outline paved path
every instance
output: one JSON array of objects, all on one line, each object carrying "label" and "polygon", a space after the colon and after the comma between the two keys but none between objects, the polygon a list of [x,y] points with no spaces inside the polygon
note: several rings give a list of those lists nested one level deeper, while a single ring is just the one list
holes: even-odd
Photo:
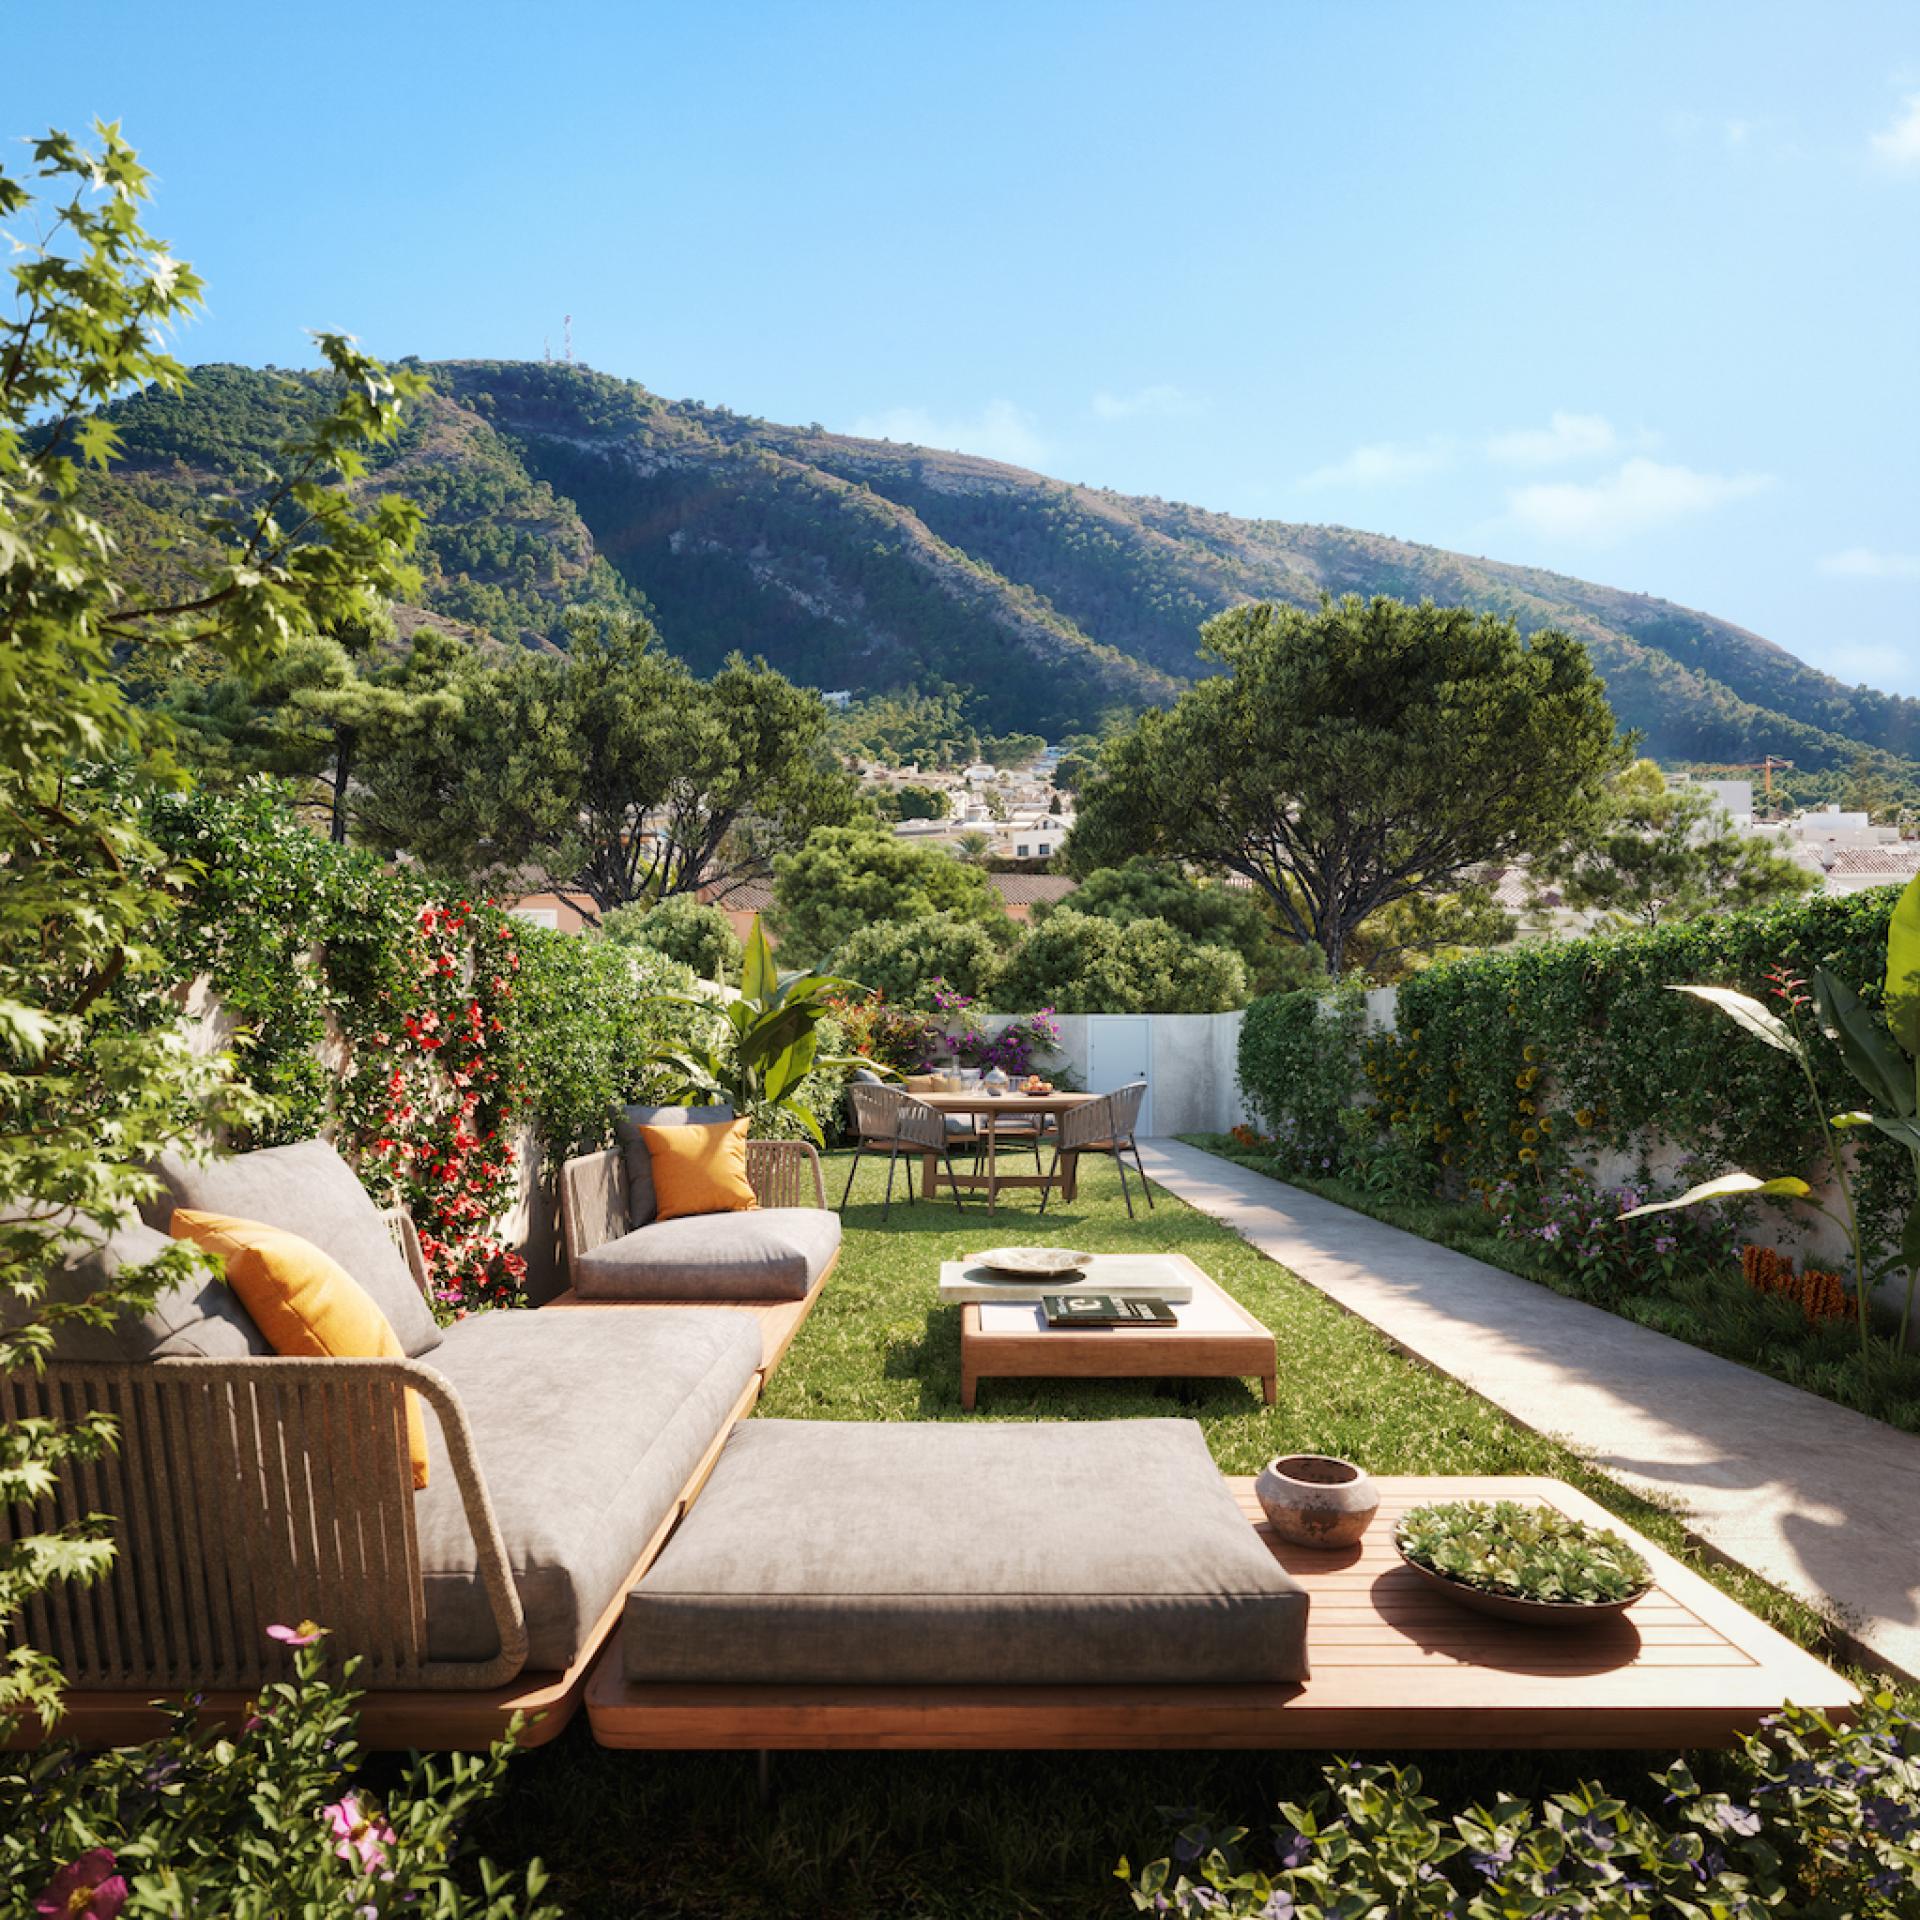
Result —
[{"label": "paved path", "polygon": [[1616,1479],[1678,1506],[1701,1543],[1774,1585],[1825,1606],[1874,1660],[1907,1677],[1920,1680],[1920,1440],[1760,1374],[1177,1141],[1142,1141],[1146,1170],[1163,1187],[1214,1217],[1408,1351],[1467,1385],[1528,1428],[1563,1439]]}]

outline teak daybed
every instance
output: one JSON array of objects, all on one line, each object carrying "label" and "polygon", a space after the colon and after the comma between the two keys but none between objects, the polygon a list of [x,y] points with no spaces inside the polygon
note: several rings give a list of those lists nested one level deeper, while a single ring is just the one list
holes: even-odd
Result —
[{"label": "teak daybed", "polygon": [[[1248,1479],[1227,1481],[1244,1523],[1307,1597],[1310,1676],[1302,1682],[1189,1685],[1149,1679],[1091,1684],[718,1684],[629,1679],[621,1641],[610,1642],[587,1688],[595,1739],[612,1747],[648,1749],[1249,1748],[1652,1748],[1725,1745],[1789,1701],[1844,1716],[1859,1697],[1847,1682],[1572,1488],[1546,1478],[1396,1477],[1381,1481],[1382,1509],[1359,1548],[1331,1554],[1283,1544],[1264,1523]],[[1400,1562],[1391,1541],[1395,1518],[1411,1505],[1438,1498],[1535,1500],[1627,1535],[1654,1566],[1656,1589],[1622,1617],[1586,1628],[1542,1628],[1495,1621],[1431,1592]],[[877,1526],[914,1495],[875,1496]],[[1156,1542],[1142,1538],[1142,1585],[1152,1586]],[[625,1631],[647,1628],[642,1580]],[[670,1546],[655,1575],[671,1576],[675,1550]]]},{"label": "teak daybed", "polygon": [[[268,1623],[320,1619],[342,1652],[361,1655],[362,1737],[370,1746],[473,1747],[497,1738],[514,1712],[537,1717],[522,1739],[540,1745],[563,1730],[630,1589],[693,1501],[734,1423],[746,1415],[819,1290],[823,1269],[796,1300],[734,1307],[720,1290],[660,1312],[617,1305],[477,1315],[439,1330],[425,1304],[426,1272],[409,1222],[379,1213],[343,1160],[322,1140],[196,1165],[165,1162],[161,1222],[176,1203],[263,1220],[321,1244],[376,1299],[407,1351],[407,1359],[294,1359],[273,1354],[233,1295],[217,1280],[173,1291],[142,1321],[108,1330],[72,1328],[44,1376],[0,1377],[0,1418],[109,1412],[119,1424],[118,1450],[96,1463],[69,1463],[54,1497],[21,1518],[0,1509],[0,1536],[108,1513],[118,1548],[112,1572],[96,1586],[58,1585],[29,1604],[28,1639],[59,1659],[70,1681],[60,1735],[96,1745],[142,1739],[161,1728],[153,1700],[203,1693],[208,1716],[243,1716],[255,1688],[288,1670],[286,1652],[263,1634]],[[805,1143],[751,1142],[748,1177],[770,1208],[812,1192],[830,1232],[817,1157]],[[133,1223],[67,1273],[64,1285],[88,1293],[112,1265],[150,1258],[165,1241],[155,1226]],[[425,1402],[429,1484],[416,1494],[407,1467],[404,1390]]]}]

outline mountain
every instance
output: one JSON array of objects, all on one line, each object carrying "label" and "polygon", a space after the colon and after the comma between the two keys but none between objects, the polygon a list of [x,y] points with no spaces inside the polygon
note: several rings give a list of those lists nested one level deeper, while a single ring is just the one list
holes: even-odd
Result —
[{"label": "mountain", "polygon": [[[1253,597],[1312,607],[1323,591],[1425,597],[1497,611],[1526,631],[1557,624],[1586,641],[1621,719],[1666,761],[1739,762],[1779,753],[1811,769],[1842,766],[1863,749],[1920,761],[1920,701],[1847,686],[1736,625],[1645,595],[1340,527],[1256,520],[1066,483],[990,460],[753,419],[577,367],[456,360],[426,367],[434,388],[366,484],[416,497],[427,514],[419,607],[407,614],[537,646],[559,640],[561,609],[577,601],[648,608],[672,649],[706,672],[735,649],[761,654],[799,681],[862,692],[948,682],[967,691],[981,727],[1063,733],[1095,726],[1107,713],[1168,700],[1199,673],[1198,627],[1221,608]],[[237,486],[318,393],[311,376],[224,366],[197,369],[187,395],[140,394],[112,408],[125,453],[96,491],[102,512],[155,570],[205,494]]]}]

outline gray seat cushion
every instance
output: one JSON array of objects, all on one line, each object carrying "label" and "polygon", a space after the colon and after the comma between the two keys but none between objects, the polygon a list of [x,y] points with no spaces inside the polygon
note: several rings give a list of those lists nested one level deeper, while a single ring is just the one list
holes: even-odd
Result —
[{"label": "gray seat cushion", "polygon": [[821,1208],[773,1208],[654,1221],[582,1256],[572,1267],[574,1290],[581,1299],[613,1301],[675,1300],[756,1301],[803,1299],[825,1272],[841,1245],[841,1223],[837,1214]]},{"label": "gray seat cushion", "polygon": [[730,1105],[694,1106],[668,1106],[636,1104],[625,1107],[615,1118],[615,1128],[628,1176],[629,1225],[637,1228],[655,1221],[657,1206],[651,1168],[651,1155],[639,1131],[640,1127],[729,1122],[736,1116]]},{"label": "gray seat cushion", "polygon": [[735,1429],[697,1505],[627,1602],[623,1631],[625,1673],[638,1682],[863,1684],[1286,1683],[1305,1679],[1307,1596],[1283,1571],[1240,1511],[1192,1421],[961,1425],[754,1420]]},{"label": "gray seat cushion", "polygon": [[330,1143],[318,1138],[196,1164],[169,1154],[156,1165],[175,1206],[251,1219],[295,1234],[327,1252],[379,1305],[408,1355],[417,1358],[439,1347],[442,1334],[381,1214],[351,1168]]},{"label": "gray seat cushion", "polygon": [[[453,1326],[428,1363],[444,1374],[460,1396],[526,1616],[531,1670],[562,1670],[572,1662],[757,1371],[761,1351],[757,1321],[747,1313],[553,1309],[481,1313]],[[437,1419],[429,1410],[430,1484],[415,1497],[431,1657],[458,1660],[488,1659],[498,1644],[457,1486]]]},{"label": "gray seat cushion", "polygon": [[[56,1330],[51,1357],[67,1362],[119,1364],[179,1356],[231,1359],[270,1353],[272,1349],[235,1294],[218,1275],[201,1272],[159,1293],[151,1309],[141,1314],[123,1309],[110,1328],[69,1319]],[[47,1292],[48,1302],[75,1303],[106,1288],[121,1267],[145,1265],[178,1244],[138,1219],[129,1221],[96,1245],[71,1256],[60,1271],[51,1277]],[[14,1329],[34,1316],[26,1303],[9,1294],[0,1297],[0,1324]]]}]

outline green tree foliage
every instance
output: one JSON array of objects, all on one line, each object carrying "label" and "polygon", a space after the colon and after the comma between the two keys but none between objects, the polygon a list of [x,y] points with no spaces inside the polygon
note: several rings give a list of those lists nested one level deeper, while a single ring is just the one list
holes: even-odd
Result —
[{"label": "green tree foliage", "polygon": [[946,819],[949,811],[948,795],[944,789],[907,784],[880,791],[875,797],[881,819],[894,821]]},{"label": "green tree foliage", "polygon": [[1229,670],[1187,691],[1170,711],[1151,713],[1103,753],[1099,776],[1083,796],[1069,855],[1083,873],[1142,852],[1246,876],[1297,941],[1318,947],[1335,976],[1348,967],[1351,937],[1368,917],[1404,898],[1456,890],[1465,870],[1555,844],[1619,762],[1612,714],[1583,647],[1564,633],[1543,629],[1524,642],[1509,622],[1459,609],[1348,597],[1310,614],[1268,603],[1238,607],[1206,626],[1207,650]]},{"label": "green tree foliage", "polygon": [[316,805],[335,844],[345,844],[352,815],[351,788],[364,755],[448,726],[460,712],[457,697],[395,665],[378,650],[394,636],[390,618],[335,634],[303,636],[254,672],[225,674],[206,684],[180,683],[165,704],[182,737],[183,752],[204,780],[263,772],[293,778],[316,789]]},{"label": "green tree foliage", "polygon": [[1010,1012],[1050,1007],[1061,1012],[1135,1012],[1210,1013],[1244,1007],[1250,997],[1245,967],[1238,954],[1223,946],[1196,945],[1163,919],[1145,918],[1122,922],[1077,912],[1069,906],[1057,909],[1029,932],[995,987],[997,1007]]},{"label": "green tree foliage", "polygon": [[[159,333],[200,306],[201,281],[141,228],[148,176],[115,127],[100,126],[92,149],[59,132],[32,143],[31,180],[0,172],[0,220],[39,239],[14,256],[12,313],[0,321],[0,872],[0,1192],[8,1196],[0,1232],[0,1372],[43,1360],[60,1317],[100,1322],[192,1269],[185,1252],[118,1277],[109,1292],[70,1308],[42,1308],[50,1278],[74,1255],[99,1244],[155,1186],[145,1164],[166,1149],[190,1145],[210,1121],[248,1112],[227,1060],[196,1057],[155,988],[161,965],[155,938],[174,910],[178,878],[136,823],[136,802],[176,779],[164,722],[129,705],[116,662],[197,647],[246,670],[300,639],[377,616],[382,600],[400,588],[416,515],[399,502],[356,509],[344,489],[365,469],[360,447],[392,436],[408,386],[336,335],[319,340],[330,371],[329,406],[295,431],[251,496],[211,516],[202,529],[205,554],[172,599],[123,592],[113,544],[81,502],[85,470],[112,461],[118,436],[100,404],[143,384],[178,391],[184,371],[154,344]],[[26,1599],[54,1578],[95,1578],[108,1564],[110,1541],[93,1529],[31,1536],[0,1549],[0,1723],[28,1710],[55,1717],[59,1675],[16,1636]],[[10,1422],[0,1434],[0,1505],[37,1497],[61,1457],[96,1455],[111,1439],[99,1418],[68,1426]]]},{"label": "green tree foliage", "polygon": [[1699,787],[1670,785],[1657,763],[1642,758],[1611,781],[1597,807],[1568,840],[1539,863],[1539,878],[1559,886],[1568,907],[1606,912],[1628,923],[1649,927],[1710,912],[1757,906],[1803,894],[1818,884],[1816,876],[1761,837],[1739,831],[1711,793]]},{"label": "green tree foliage", "polygon": [[726,913],[717,906],[702,903],[686,893],[651,903],[639,903],[614,909],[601,922],[606,939],[617,944],[644,946],[690,968],[697,978],[727,984],[738,979],[744,949]]},{"label": "green tree foliage", "polygon": [[[1065,904],[1073,911],[1123,923],[1146,918],[1161,919],[1194,944],[1226,947],[1242,958],[1253,993],[1266,993],[1307,984],[1316,969],[1314,959],[1295,942],[1281,936],[1259,897],[1249,890],[1200,879],[1169,862],[1135,857],[1118,866],[1091,871]],[[1042,902],[1032,910],[1036,924],[1059,910],[1060,903]]]},{"label": "green tree foliage", "polygon": [[599,912],[769,873],[775,855],[856,812],[854,785],[825,751],[826,711],[821,700],[762,664],[734,658],[705,683],[660,648],[651,624],[637,614],[576,614],[565,655],[522,655],[500,669],[440,663],[461,706],[458,723],[427,738],[393,743],[367,760],[368,817],[391,844],[412,851],[435,869],[473,881],[532,878],[545,887],[584,894]]},{"label": "green tree foliage", "polygon": [[881,993],[894,1005],[931,1012],[936,981],[984,1005],[997,1004],[996,990],[1017,931],[1010,920],[997,927],[981,919],[943,912],[916,919],[880,921],[857,929],[838,949],[836,964],[845,975]]},{"label": "green tree foliage", "polygon": [[888,922],[918,922],[939,913],[992,926],[1004,920],[1004,910],[983,869],[956,859],[943,849],[917,845],[871,826],[850,826],[817,831],[803,846],[775,860],[775,904],[770,923],[784,956],[803,964],[816,964],[836,955],[860,930]]},{"label": "green tree foliage", "polygon": [[832,735],[837,751],[891,766],[915,765],[930,770],[955,770],[979,758],[979,731],[966,718],[967,697],[956,687],[941,685],[924,690],[912,689],[872,693],[849,703],[832,717]]}]

